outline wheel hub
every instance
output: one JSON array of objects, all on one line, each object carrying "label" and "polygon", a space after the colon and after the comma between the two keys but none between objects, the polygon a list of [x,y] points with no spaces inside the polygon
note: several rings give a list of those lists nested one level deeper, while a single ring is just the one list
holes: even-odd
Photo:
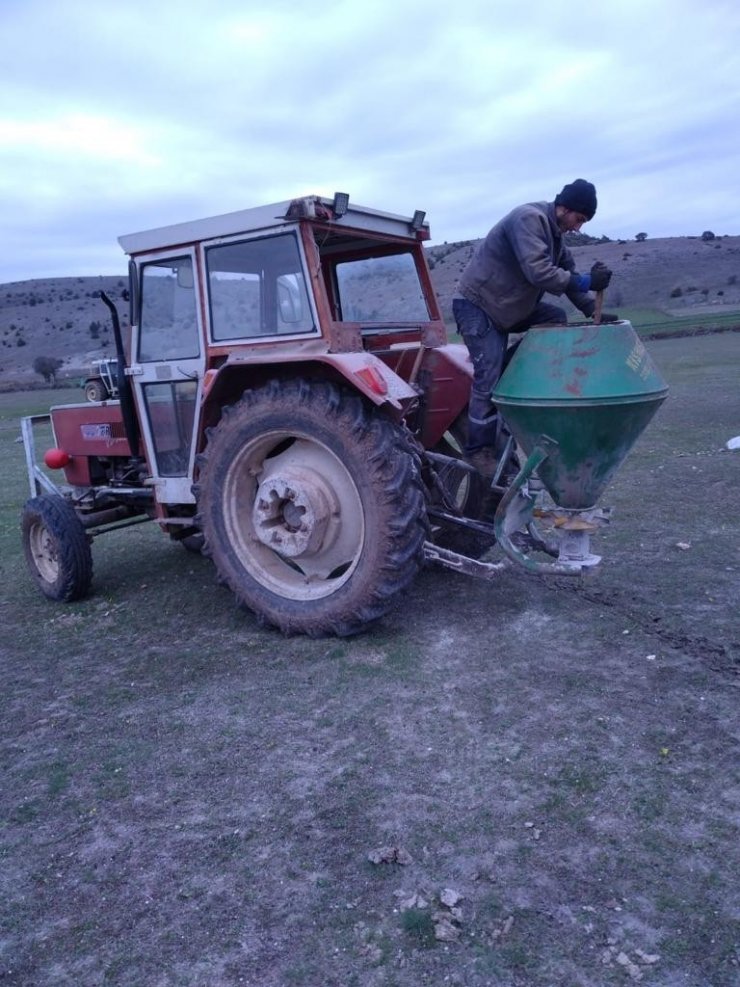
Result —
[{"label": "wheel hub", "polygon": [[326,548],[333,539],[335,531],[330,522],[338,513],[337,503],[330,488],[318,473],[310,469],[297,466],[288,466],[264,478],[259,485],[253,509],[253,519],[256,536],[262,543],[283,555],[291,558],[314,553]]}]

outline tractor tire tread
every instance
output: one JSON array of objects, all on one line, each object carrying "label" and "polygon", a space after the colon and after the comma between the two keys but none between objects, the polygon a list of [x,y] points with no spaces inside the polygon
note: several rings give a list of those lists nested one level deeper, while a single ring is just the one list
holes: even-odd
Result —
[{"label": "tractor tire tread", "polygon": [[[82,599],[88,595],[93,575],[93,564],[89,537],[73,507],[61,496],[54,494],[44,494],[27,500],[22,511],[21,528],[24,551],[31,574],[44,595],[57,602],[72,602]],[[55,543],[58,572],[56,579],[52,582],[45,578],[34,560],[31,544],[31,531],[40,525],[45,528]]]},{"label": "tractor tire tread", "polygon": [[[257,390],[246,391],[237,402],[224,412],[199,460],[199,477],[193,488],[198,505],[197,523],[202,527],[206,538],[202,553],[211,557],[221,578],[243,604],[256,613],[259,623],[272,626],[287,634],[302,633],[315,638],[331,633],[342,637],[357,633],[388,612],[396,596],[408,587],[423,563],[423,544],[429,534],[419,456],[406,437],[404,429],[370,408],[356,395],[328,382],[310,382],[301,379],[288,381],[273,380]],[[254,434],[254,420],[287,413],[299,424],[321,422],[341,448],[359,450],[364,476],[358,486],[370,485],[377,516],[383,519],[377,530],[367,532],[366,538],[382,542],[382,551],[361,553],[373,556],[372,571],[354,573],[338,592],[302,606],[271,593],[229,560],[229,547],[219,543],[223,538],[218,520],[218,491],[225,465],[224,458],[240,437]]]}]

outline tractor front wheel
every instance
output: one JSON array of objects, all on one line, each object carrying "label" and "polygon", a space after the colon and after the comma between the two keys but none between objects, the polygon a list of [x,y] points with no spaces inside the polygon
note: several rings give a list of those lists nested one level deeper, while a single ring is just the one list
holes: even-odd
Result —
[{"label": "tractor front wheel", "polygon": [[350,635],[387,612],[397,594],[409,585],[421,564],[427,529],[424,494],[418,458],[403,430],[364,405],[358,397],[325,382],[273,382],[258,390],[246,392],[237,404],[225,410],[220,423],[210,432],[206,452],[199,460],[199,477],[195,487],[199,524],[205,536],[204,554],[211,556],[218,573],[240,601],[268,623],[287,633]]},{"label": "tractor front wheel", "polygon": [[92,556],[88,536],[74,508],[62,496],[45,494],[28,500],[24,506],[21,521],[22,540],[26,559],[30,572],[41,591],[47,598],[61,602],[70,602],[84,598],[89,592],[93,574]]}]

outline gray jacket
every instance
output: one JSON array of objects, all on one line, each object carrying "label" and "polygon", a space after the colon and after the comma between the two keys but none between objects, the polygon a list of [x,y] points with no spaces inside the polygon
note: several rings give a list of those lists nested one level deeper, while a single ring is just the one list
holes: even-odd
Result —
[{"label": "gray jacket", "polygon": [[585,316],[592,317],[594,309],[594,300],[590,295],[574,289],[572,276],[576,268],[573,256],[563,242],[556,220],[554,203],[536,202],[517,207],[495,225],[479,244],[460,278],[459,291],[462,296],[480,307],[501,330],[509,330],[530,315],[545,292],[557,295],[565,294]]}]

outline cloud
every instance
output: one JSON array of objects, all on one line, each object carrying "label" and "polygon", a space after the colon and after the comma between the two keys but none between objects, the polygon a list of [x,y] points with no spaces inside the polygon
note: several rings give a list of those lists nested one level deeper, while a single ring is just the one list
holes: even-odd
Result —
[{"label": "cloud", "polygon": [[348,191],[356,202],[403,214],[426,208],[436,241],[481,237],[498,217],[520,202],[552,197],[564,182],[582,175],[597,184],[600,205],[592,230],[612,236],[633,236],[638,228],[656,236],[715,231],[740,232],[740,211],[735,192],[740,135],[734,125],[740,111],[740,76],[736,46],[740,8],[720,0],[699,7],[684,0],[624,0],[619,6],[566,9],[543,1],[463,0],[445,7],[418,0],[332,0],[310,8],[297,0],[224,0],[208,7],[189,1],[103,6],[89,0],[9,2],[2,7],[4,55],[0,71],[0,230],[5,248],[0,281],[50,275],[116,273],[126,265],[115,239],[120,234],[314,192]]}]

